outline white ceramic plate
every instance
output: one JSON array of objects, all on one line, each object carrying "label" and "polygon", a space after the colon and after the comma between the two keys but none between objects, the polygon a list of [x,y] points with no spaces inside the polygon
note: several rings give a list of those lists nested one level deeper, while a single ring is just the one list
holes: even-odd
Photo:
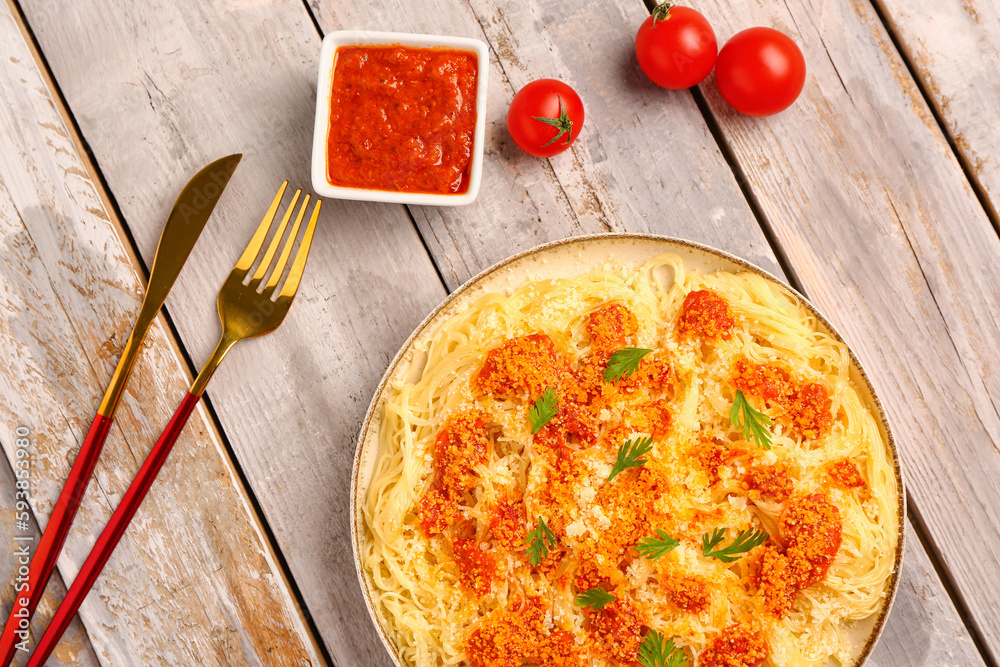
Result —
[{"label": "white ceramic plate", "polygon": [[[790,293],[816,315],[822,328],[843,343],[842,338],[824,317],[801,295],[764,270],[725,252],[692,242],[652,235],[634,234],[600,234],[552,242],[513,256],[489,268],[467,282],[453,293],[417,327],[390,364],[377,389],[360,431],[353,470],[351,495],[352,539],[356,569],[369,612],[388,653],[398,667],[405,667],[397,657],[393,641],[379,620],[374,601],[376,593],[371,579],[362,566],[359,555],[366,535],[362,509],[377,458],[381,416],[389,389],[396,383],[414,380],[423,362],[415,350],[423,348],[441,325],[482,294],[492,292],[508,293],[528,280],[540,280],[573,276],[588,272],[611,260],[638,267],[654,256],[668,252],[682,256],[685,267],[705,273],[718,270],[755,272]],[[898,454],[885,413],[868,377],[851,350],[850,376],[865,404],[876,418],[889,448],[897,482],[900,525],[893,573],[885,603],[880,613],[855,624],[852,631],[861,647],[855,666],[861,666],[866,661],[882,631],[898,587],[904,537],[905,495]]]}]

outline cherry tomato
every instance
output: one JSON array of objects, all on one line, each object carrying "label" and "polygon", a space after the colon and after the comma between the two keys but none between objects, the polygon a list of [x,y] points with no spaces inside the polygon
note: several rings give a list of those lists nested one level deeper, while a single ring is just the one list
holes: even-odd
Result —
[{"label": "cherry tomato", "polygon": [[507,116],[507,125],[511,137],[522,150],[536,157],[549,157],[565,151],[577,138],[584,123],[584,107],[578,94],[567,84],[553,79],[540,79],[525,85],[515,96],[510,105]]},{"label": "cherry tomato", "polygon": [[638,62],[643,71],[650,80],[662,87],[675,90],[689,88],[699,83],[708,76],[715,64],[718,51],[716,36],[709,22],[696,10],[682,6],[674,6],[668,1],[658,5],[640,27],[635,39],[635,49]]},{"label": "cherry tomato", "polygon": [[806,71],[805,61],[799,48],[792,39],[780,31],[767,27],[753,27],[737,33],[720,50],[716,64],[716,82],[721,95],[733,108],[747,115],[761,117],[775,114],[789,107],[796,99],[803,89]]}]

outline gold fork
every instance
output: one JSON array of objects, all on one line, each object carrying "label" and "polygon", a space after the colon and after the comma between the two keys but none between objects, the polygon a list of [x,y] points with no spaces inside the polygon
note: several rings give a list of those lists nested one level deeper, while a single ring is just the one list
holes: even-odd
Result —
[{"label": "gold fork", "polygon": [[42,666],[53,650],[123,535],[216,369],[233,345],[243,339],[269,333],[279,326],[287,314],[303,274],[322,201],[317,200],[291,267],[279,292],[278,287],[297,238],[310,199],[306,195],[276,262],[275,257],[302,190],[296,191],[256,269],[250,274],[273,224],[288,183],[284,181],[250,242],[219,292],[218,306],[223,332],[218,345],[192,384],[187,394],[153,448],[98,539],[30,659],[28,667]]}]

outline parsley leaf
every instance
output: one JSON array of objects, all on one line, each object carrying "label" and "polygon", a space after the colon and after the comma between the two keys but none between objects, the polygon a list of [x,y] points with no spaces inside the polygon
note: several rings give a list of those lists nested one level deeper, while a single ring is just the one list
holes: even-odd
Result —
[{"label": "parsley leaf", "polygon": [[608,478],[609,482],[626,469],[632,467],[640,467],[646,463],[646,459],[638,458],[652,451],[652,437],[640,438],[633,444],[631,440],[626,440],[624,444],[620,446],[618,451],[617,460]]},{"label": "parsley leaf", "polygon": [[721,549],[715,549],[724,539],[725,529],[720,527],[715,529],[710,537],[706,532],[702,539],[704,557],[713,557],[725,563],[730,563],[736,561],[745,553],[762,544],[768,537],[768,533],[763,530],[748,529],[739,533],[730,545]]},{"label": "parsley leaf", "polygon": [[711,536],[708,534],[703,535],[702,541],[703,547],[703,555],[708,556],[708,552],[712,550],[716,546],[724,539],[725,529],[726,528],[718,527],[713,532]]},{"label": "parsley leaf", "polygon": [[600,610],[606,605],[616,600],[616,596],[599,587],[594,587],[583,592],[578,595],[575,600],[575,604],[582,607],[588,607],[594,610]]},{"label": "parsley leaf", "polygon": [[533,531],[529,532],[525,539],[525,544],[528,555],[529,561],[534,567],[538,567],[541,562],[548,556],[549,551],[555,549],[557,542],[555,535],[547,526],[543,518],[539,516],[538,521],[538,525]]},{"label": "parsley leaf", "polygon": [[675,646],[673,639],[668,639],[662,634],[655,630],[650,630],[639,647],[639,663],[645,667],[683,667],[689,662],[682,649]]},{"label": "parsley leaf", "polygon": [[545,424],[555,416],[558,410],[558,400],[552,386],[546,388],[542,394],[529,409],[529,416],[532,426],[532,434],[537,434]]},{"label": "parsley leaf", "polygon": [[642,555],[651,560],[655,560],[670,551],[679,546],[679,541],[672,537],[665,531],[661,529],[656,529],[656,534],[660,537],[645,537],[640,539],[636,547],[637,551]]},{"label": "parsley leaf", "polygon": [[742,391],[738,389],[729,413],[730,422],[736,427],[740,428],[745,439],[749,440],[752,438],[756,445],[764,449],[771,449],[772,435],[768,427],[773,426],[773,421],[764,413],[755,409],[750,405]]},{"label": "parsley leaf", "polygon": [[639,364],[643,357],[652,352],[654,350],[639,348],[623,348],[613,353],[609,359],[604,374],[604,381],[611,383],[617,382],[622,376],[631,377],[638,369]]}]

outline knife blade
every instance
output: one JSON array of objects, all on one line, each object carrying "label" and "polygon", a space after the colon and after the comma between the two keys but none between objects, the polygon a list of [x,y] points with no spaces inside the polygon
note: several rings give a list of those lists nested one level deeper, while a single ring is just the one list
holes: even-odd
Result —
[{"label": "knife blade", "polygon": [[183,189],[177,198],[162,232],[153,260],[147,290],[136,323],[123,351],[121,358],[97,414],[112,418],[135,360],[139,347],[194,246],[231,176],[242,157],[242,154],[234,154],[215,161],[198,172]]}]

